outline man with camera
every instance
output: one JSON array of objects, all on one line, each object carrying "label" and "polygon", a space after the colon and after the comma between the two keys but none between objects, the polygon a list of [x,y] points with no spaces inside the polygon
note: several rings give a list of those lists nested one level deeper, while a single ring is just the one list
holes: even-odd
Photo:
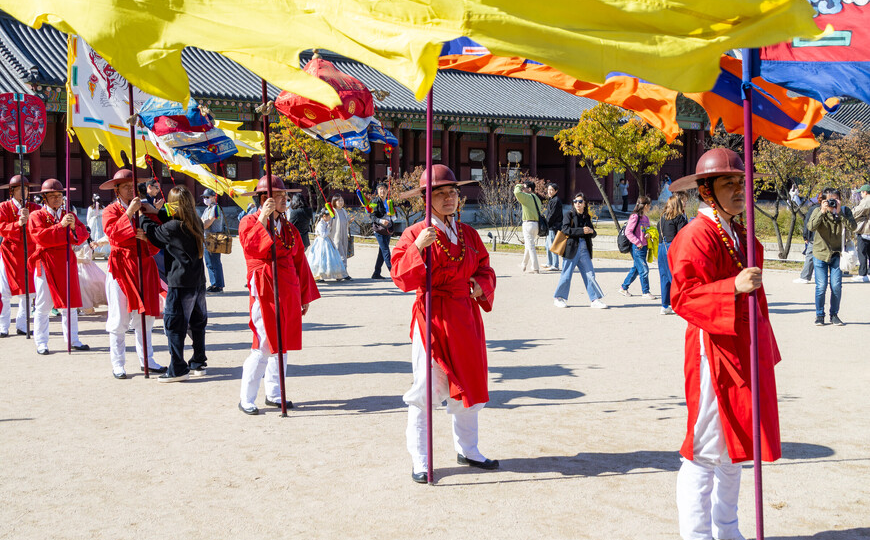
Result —
[{"label": "man with camera", "polygon": [[813,247],[815,282],[816,286],[815,297],[816,316],[815,324],[822,327],[825,323],[825,301],[826,291],[830,281],[831,299],[829,312],[831,324],[839,326],[845,325],[838,317],[842,285],[842,272],[840,268],[840,255],[845,225],[852,231],[856,226],[856,222],[849,208],[841,206],[841,192],[833,188],[824,188],[820,202],[820,207],[810,217],[807,226],[808,230],[815,232]]},{"label": "man with camera", "polygon": [[855,231],[857,238],[857,250],[860,264],[858,274],[852,280],[859,282],[866,282],[870,281],[868,277],[868,261],[870,261],[870,184],[864,184],[858,191],[861,197],[861,201],[855,209],[853,215],[858,225]]}]

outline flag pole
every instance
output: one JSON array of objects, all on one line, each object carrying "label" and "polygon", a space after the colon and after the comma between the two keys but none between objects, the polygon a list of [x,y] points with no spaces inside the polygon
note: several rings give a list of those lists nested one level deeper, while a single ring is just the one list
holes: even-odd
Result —
[{"label": "flag pole", "polygon": [[[146,330],[145,297],[143,268],[142,259],[142,246],[141,242],[138,238],[136,241],[137,252],[138,282],[141,305],[140,308],[140,318],[142,347],[144,358],[144,367],[145,379],[150,378],[149,365],[150,361],[148,353],[148,334]],[[130,160],[133,179],[134,190],[138,190],[137,167],[136,163],[135,132],[137,119],[134,116],[135,112],[134,105],[133,84],[128,82],[129,113],[131,117],[130,132],[131,151],[130,156]],[[131,224],[135,232],[139,228],[137,215],[131,218]]]},{"label": "flag pole", "polygon": [[[67,228],[66,273],[66,304],[67,316],[66,320],[67,330],[67,346],[68,354],[71,354],[72,347],[71,342],[72,338],[71,333],[71,277],[72,275],[70,266],[71,264],[70,256],[71,248],[71,238],[75,229]],[[65,137],[65,172],[66,188],[65,209],[66,213],[70,213],[70,155],[69,138]],[[69,112],[67,112],[67,124],[69,121]]]},{"label": "flag pole", "polygon": [[[426,415],[427,437],[427,484],[434,484],[433,447],[433,433],[432,422],[433,418],[432,401],[433,388],[432,379],[432,352],[431,348],[432,318],[431,312],[432,298],[432,246],[427,246],[426,251],[426,277],[425,310],[426,323],[425,336],[426,360]],[[431,202],[433,158],[432,154],[433,138],[433,94],[431,88],[427,96],[426,135],[426,201],[425,224],[427,228],[431,226],[432,208]]]},{"label": "flag pole", "polygon": [[[756,540],[764,540],[762,484],[760,412],[760,397],[758,372],[757,291],[753,291],[748,298],[750,346],[750,364],[752,407],[753,461],[755,493],[756,528]],[[752,79],[754,55],[754,49],[742,49],[743,69],[742,91],[744,120],[744,157],[746,174],[745,189],[747,231],[746,235],[747,267],[756,267],[755,238],[754,192],[753,181],[753,142],[752,105]]]},{"label": "flag pole", "polygon": [[[282,325],[279,298],[279,286],[277,256],[277,248],[273,236],[273,242],[271,247],[273,286],[277,339],[276,339],[278,358],[279,383],[281,402],[281,417],[287,417],[286,402],[285,375],[284,366]],[[262,128],[264,135],[265,161],[268,199],[273,197],[271,161],[270,150],[269,121],[269,113],[267,109],[268,95],[267,83],[265,79],[261,79],[263,112],[262,119]],[[275,234],[274,217],[269,215],[270,235]]]},{"label": "flag pole", "polygon": [[[17,112],[16,116],[18,140],[18,147],[19,171],[21,179],[21,197],[22,209],[26,209],[29,198],[29,184],[25,177],[24,166],[24,147],[22,139],[21,105],[21,100],[16,98],[16,106]],[[27,223],[25,222],[21,229],[23,248],[23,253],[25,304],[26,308],[24,310],[26,317],[26,339],[30,339],[31,335],[30,326],[30,294],[29,289],[28,262],[28,250]],[[25,188],[28,192],[25,196]]]}]

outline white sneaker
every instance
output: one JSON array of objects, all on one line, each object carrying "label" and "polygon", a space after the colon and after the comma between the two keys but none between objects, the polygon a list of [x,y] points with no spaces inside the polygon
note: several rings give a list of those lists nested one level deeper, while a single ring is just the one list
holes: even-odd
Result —
[{"label": "white sneaker", "polygon": [[567,308],[567,303],[565,299],[559,298],[555,298],[554,301],[554,306],[558,308]]},{"label": "white sneaker", "polygon": [[642,298],[649,300],[656,300],[656,296],[650,293],[644,293],[642,296]]},{"label": "white sneaker", "polygon": [[633,295],[626,289],[620,288],[619,290],[620,294],[621,294],[626,297],[630,297]]},{"label": "white sneaker", "polygon": [[808,284],[812,281],[801,278],[797,278],[793,280],[793,283],[802,284]]},{"label": "white sneaker", "polygon": [[609,307],[603,302],[599,299],[595,299],[597,300],[592,301],[590,305],[591,308],[598,309],[605,309]]},{"label": "white sneaker", "polygon": [[662,307],[660,311],[660,314],[663,315],[667,315],[674,314],[674,311],[669,307]]},{"label": "white sneaker", "polygon": [[189,376],[193,377],[204,376],[208,373],[206,368],[202,368],[200,369],[190,370],[189,372]]},{"label": "white sneaker", "polygon": [[851,281],[856,282],[870,282],[870,276],[862,276],[858,275],[853,277],[852,277]]}]

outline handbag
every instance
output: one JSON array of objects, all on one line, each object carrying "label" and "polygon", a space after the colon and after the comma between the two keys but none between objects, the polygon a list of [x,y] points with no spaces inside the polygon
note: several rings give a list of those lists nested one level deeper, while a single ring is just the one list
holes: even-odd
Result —
[{"label": "handbag", "polygon": [[544,237],[548,236],[549,232],[549,226],[546,219],[542,215],[540,207],[540,201],[536,195],[532,194],[535,198],[538,215],[537,219],[539,228],[538,233],[538,237]]},{"label": "handbag", "polygon": [[209,233],[206,235],[205,242],[206,250],[211,253],[218,254],[230,254],[232,250],[232,237],[228,234],[224,212],[218,207],[218,211],[220,212],[223,225],[224,232],[214,233]]},{"label": "handbag", "polygon": [[845,238],[846,238],[846,228],[844,225],[841,240],[841,248],[839,265],[841,272],[850,274],[857,269],[859,263],[856,250],[851,243],[847,246]]},{"label": "handbag", "polygon": [[566,248],[568,236],[564,234],[561,230],[557,231],[554,239],[549,249],[549,251],[564,258],[564,255]]}]

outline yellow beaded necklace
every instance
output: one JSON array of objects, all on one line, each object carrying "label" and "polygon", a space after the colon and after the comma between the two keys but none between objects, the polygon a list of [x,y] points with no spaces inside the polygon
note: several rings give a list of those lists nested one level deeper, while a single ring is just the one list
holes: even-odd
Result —
[{"label": "yellow beaded necklace", "polygon": [[458,242],[461,247],[460,253],[457,257],[453,257],[446,246],[439,240],[436,233],[435,242],[449,260],[453,262],[461,262],[464,258],[466,251],[466,246],[461,225],[457,224],[457,236]]},{"label": "yellow beaded necklace", "polygon": [[[712,210],[718,232],[732,259],[741,271],[744,267],[743,263],[739,259],[737,255],[737,250],[730,236],[725,232],[720,220],[714,200],[709,202]],[[733,222],[732,223],[732,229],[735,235],[738,235],[738,231]]]}]

